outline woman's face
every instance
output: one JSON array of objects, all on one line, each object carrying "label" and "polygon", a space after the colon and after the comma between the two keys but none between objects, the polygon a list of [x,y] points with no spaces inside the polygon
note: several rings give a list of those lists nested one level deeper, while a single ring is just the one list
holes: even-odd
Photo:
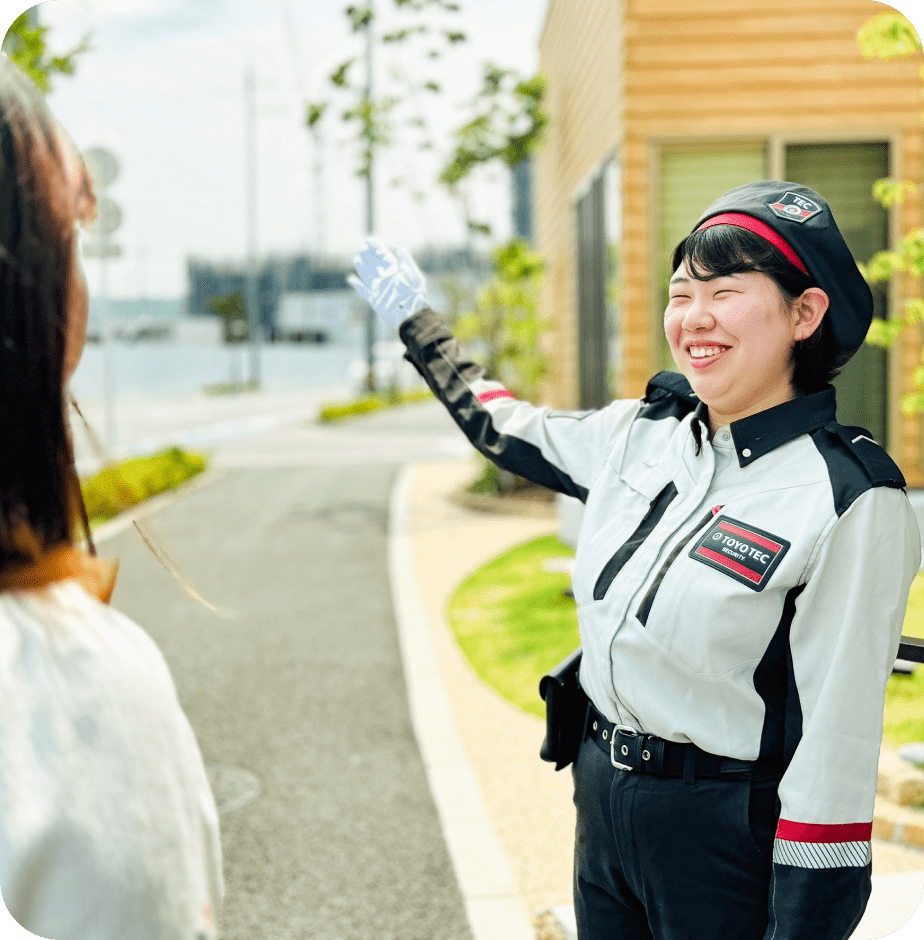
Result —
[{"label": "woman's face", "polygon": [[670,281],[668,306],[665,312],[664,329],[675,362],[698,396],[708,407],[713,429],[793,398],[791,353],[795,340],[803,337],[798,314],[789,310],[776,283],[767,275],[756,272],[740,273],[704,281],[693,278],[684,263],[674,274]]}]

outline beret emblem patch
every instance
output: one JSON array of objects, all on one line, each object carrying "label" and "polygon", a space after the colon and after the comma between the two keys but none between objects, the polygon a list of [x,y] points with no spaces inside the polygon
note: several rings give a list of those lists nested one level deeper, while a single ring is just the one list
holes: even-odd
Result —
[{"label": "beret emblem patch", "polygon": [[808,219],[822,212],[822,207],[811,199],[791,192],[787,192],[774,202],[765,204],[777,217],[800,223],[804,223]]}]

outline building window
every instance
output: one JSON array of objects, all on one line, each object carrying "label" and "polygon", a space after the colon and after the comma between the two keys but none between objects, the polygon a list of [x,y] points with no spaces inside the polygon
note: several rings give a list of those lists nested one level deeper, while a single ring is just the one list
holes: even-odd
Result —
[{"label": "building window", "polygon": [[620,353],[618,324],[619,320],[618,259],[621,227],[621,186],[618,162],[610,158],[591,178],[575,205],[577,245],[579,407],[587,409],[604,407],[612,398],[618,385]]}]

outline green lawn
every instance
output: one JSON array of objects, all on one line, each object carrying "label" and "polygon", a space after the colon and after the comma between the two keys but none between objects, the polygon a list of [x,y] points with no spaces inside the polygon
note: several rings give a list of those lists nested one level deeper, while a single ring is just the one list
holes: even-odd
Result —
[{"label": "green lawn", "polygon": [[538,695],[538,682],[542,675],[579,645],[575,602],[563,593],[571,582],[567,573],[543,571],[542,562],[551,558],[573,557],[573,552],[551,535],[514,548],[490,562],[466,579],[450,599],[449,620],[461,648],[478,675],[511,703],[534,715],[544,717],[544,704]]},{"label": "green lawn", "polygon": [[[573,600],[562,594],[569,584],[568,574],[544,570],[542,562],[573,556],[573,552],[551,535],[517,546],[493,560],[466,579],[455,592],[449,602],[449,622],[462,649],[476,673],[508,701],[533,715],[544,716],[544,705],[538,695],[538,679],[579,644],[576,609]],[[885,713],[885,740],[895,745],[924,740],[924,664],[911,677],[893,676],[887,686]],[[918,574],[912,586],[903,633],[924,639],[924,575]]]}]

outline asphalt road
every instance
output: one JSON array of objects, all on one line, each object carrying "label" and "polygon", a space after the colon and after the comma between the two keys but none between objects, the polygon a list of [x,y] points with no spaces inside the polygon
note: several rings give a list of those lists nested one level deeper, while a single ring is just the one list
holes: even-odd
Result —
[{"label": "asphalt road", "polygon": [[235,440],[232,450],[216,455],[219,477],[144,520],[185,576],[208,599],[228,612],[220,619],[182,593],[131,530],[103,544],[101,553],[122,559],[114,603],[146,628],[164,653],[206,761],[230,779],[242,769],[261,787],[254,799],[221,815],[226,890],[222,940],[470,940],[471,936],[411,726],[386,570],[387,500],[401,456],[440,456],[455,432],[437,406],[423,406],[321,431],[312,427]]}]

